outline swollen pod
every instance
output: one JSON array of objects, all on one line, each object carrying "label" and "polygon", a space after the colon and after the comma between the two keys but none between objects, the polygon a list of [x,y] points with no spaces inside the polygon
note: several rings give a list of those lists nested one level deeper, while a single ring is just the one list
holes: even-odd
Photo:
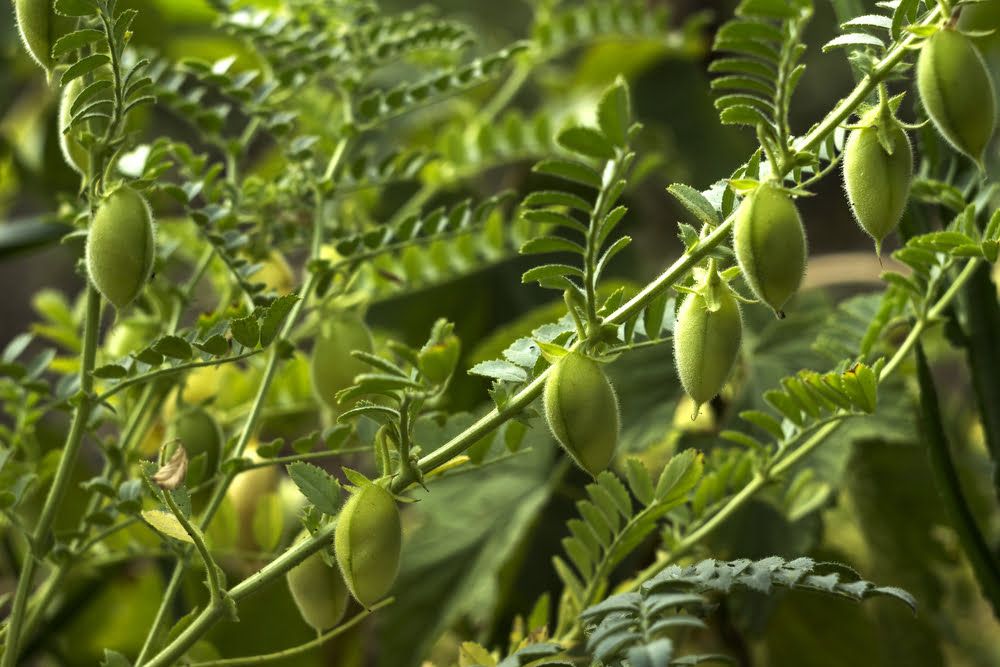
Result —
[{"label": "swollen pod", "polygon": [[708,402],[720,392],[734,365],[739,351],[742,333],[742,320],[738,302],[728,287],[720,284],[712,303],[701,293],[692,293],[685,298],[679,310],[674,333],[674,353],[679,375],[683,388],[695,404],[694,415],[696,416],[701,405]]},{"label": "swollen pod", "polygon": [[295,604],[305,622],[318,632],[334,627],[343,619],[349,600],[349,593],[341,573],[336,566],[332,567],[325,562],[321,552],[316,552],[286,574],[286,581]]},{"label": "swollen pod", "polygon": [[402,541],[400,514],[395,500],[387,489],[370,482],[360,489],[346,502],[339,515],[334,541],[335,554],[344,579],[354,597],[367,608],[386,596],[391,589],[399,570]]},{"label": "swollen pod", "polygon": [[86,264],[89,277],[96,289],[118,309],[125,307],[136,298],[150,277],[155,259],[155,244],[153,218],[149,205],[140,193],[129,187],[123,186],[114,191],[101,202],[94,216],[88,231],[86,247]]},{"label": "swollen pod", "polygon": [[781,317],[784,305],[798,289],[804,276],[807,254],[807,249],[804,228],[796,206],[789,195],[772,183],[763,183],[743,199],[735,213],[734,232],[734,248],[743,277],[755,295],[768,305]]},{"label": "swollen pod", "polygon": [[33,60],[47,71],[51,71],[55,63],[51,55],[52,47],[59,38],[65,34],[71,26],[70,20],[54,12],[54,0],[14,0],[14,8],[18,29],[26,49]]},{"label": "swollen pod", "polygon": [[853,213],[860,226],[873,238],[879,253],[883,239],[898,225],[905,208],[911,185],[913,168],[913,154],[907,135],[900,125],[896,125],[888,132],[894,149],[890,154],[879,141],[877,127],[869,126],[853,130],[846,143],[843,155],[843,171],[845,187]]},{"label": "swollen pod", "polygon": [[361,318],[353,313],[339,313],[323,323],[314,344],[310,367],[312,382],[316,396],[329,407],[337,409],[338,405],[335,397],[338,392],[352,385],[355,376],[370,370],[369,366],[351,355],[352,350],[372,351],[373,347],[372,335]]},{"label": "swollen pod", "polygon": [[992,136],[996,123],[996,102],[992,82],[983,59],[969,37],[953,29],[947,28],[936,31],[923,45],[917,63],[917,85],[923,105],[940,134],[959,151],[981,164],[985,150]]},{"label": "swollen pod", "polygon": [[616,394],[601,365],[597,362],[579,352],[573,351],[560,358],[555,364],[546,382],[543,399],[546,417],[552,433],[575,462],[583,469],[595,476],[608,467],[614,455],[619,433],[619,409]]}]

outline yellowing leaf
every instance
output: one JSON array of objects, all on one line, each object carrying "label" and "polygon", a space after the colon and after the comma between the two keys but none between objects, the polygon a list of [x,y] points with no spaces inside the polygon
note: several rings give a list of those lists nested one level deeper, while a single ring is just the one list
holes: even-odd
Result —
[{"label": "yellowing leaf", "polygon": [[141,514],[143,519],[158,532],[168,537],[193,544],[193,541],[179,521],[172,513],[161,510],[143,510]]}]

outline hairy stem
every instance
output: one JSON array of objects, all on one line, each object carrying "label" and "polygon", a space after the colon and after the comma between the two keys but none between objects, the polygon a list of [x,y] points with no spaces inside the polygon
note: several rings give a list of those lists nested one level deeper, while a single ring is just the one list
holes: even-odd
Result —
[{"label": "hairy stem", "polygon": [[[150,414],[159,409],[163,397],[155,384],[147,384],[135,405],[131,408],[128,420],[120,438],[120,450],[126,454],[149,427]],[[77,559],[71,558],[60,562],[50,574],[28,606],[28,616],[22,634],[30,638],[34,635],[53,598],[61,589],[64,579]],[[180,323],[184,304],[199,284],[214,255],[213,248],[207,248],[199,259],[190,277],[178,293],[167,331],[174,334]],[[85,536],[91,526],[85,519],[97,509],[102,499],[98,493],[92,492],[77,529],[82,535],[72,542],[69,550],[79,557],[100,540],[96,538],[85,541]],[[103,465],[102,476],[106,477],[114,471],[110,460]],[[112,484],[116,483],[121,474],[112,477]],[[99,395],[94,401],[99,402],[103,399]],[[106,537],[104,530],[98,537]]]},{"label": "hairy stem", "polygon": [[[228,595],[236,602],[252,594],[277,578],[283,575],[320,549],[328,546],[335,531],[336,521],[332,521],[310,538],[294,545],[270,563],[228,591]],[[194,643],[198,641],[225,613],[225,608],[208,606],[166,647],[146,663],[147,667],[168,667],[174,665]]]},{"label": "hairy stem", "polygon": [[210,598],[210,605],[214,607],[220,605],[222,601],[222,586],[219,575],[219,571],[201,534],[181,511],[169,490],[164,490],[162,495],[165,503],[193,542],[201,558],[206,569]]}]

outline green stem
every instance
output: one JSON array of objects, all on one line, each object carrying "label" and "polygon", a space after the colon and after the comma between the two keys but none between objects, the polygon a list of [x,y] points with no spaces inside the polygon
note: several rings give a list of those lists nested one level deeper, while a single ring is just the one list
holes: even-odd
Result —
[{"label": "green stem", "polygon": [[264,459],[241,467],[239,472],[276,465],[281,465],[289,463],[333,457],[346,454],[366,452],[371,450],[371,446],[360,446],[327,451],[311,452],[300,454]]},{"label": "green stem", "polygon": [[131,386],[170,376],[200,367],[217,366],[242,360],[259,354],[261,350],[252,350],[237,355],[205,361],[185,363],[136,376],[122,381],[98,396],[97,401],[102,402]]},{"label": "green stem", "polygon": [[480,123],[486,124],[493,120],[513,98],[528,79],[534,67],[534,61],[527,56],[523,56],[508,77],[490,100],[476,117]]},{"label": "green stem", "polygon": [[50,548],[52,537],[50,533],[56,515],[68,488],[94,403],[92,395],[93,379],[91,372],[94,368],[100,319],[101,297],[95,288],[88,284],[80,378],[79,400],[58,467],[30,541],[30,549],[20,574],[9,620],[6,646],[0,667],[13,667],[17,664],[18,652],[27,604],[38,562]]},{"label": "green stem", "polygon": [[205,543],[201,534],[181,511],[169,490],[164,490],[162,494],[165,503],[191,539],[201,558],[206,569],[209,588],[211,606],[219,606],[222,602],[222,587],[219,575],[219,571]]},{"label": "green stem", "polygon": [[600,323],[597,313],[597,269],[598,255],[601,245],[598,235],[601,224],[612,202],[607,201],[609,192],[620,179],[626,157],[616,150],[616,155],[608,164],[610,175],[604,179],[593,208],[590,218],[586,236],[586,250],[584,258],[584,285],[586,301],[587,326],[587,337],[597,335]]},{"label": "green stem", "polygon": [[245,665],[255,665],[287,659],[300,655],[321,646],[333,638],[345,632],[358,624],[373,613],[393,603],[395,599],[390,597],[377,603],[369,609],[363,610],[346,622],[322,634],[315,639],[297,646],[267,654],[224,659],[199,662],[192,663],[189,667],[233,667]]},{"label": "green stem", "polygon": [[989,547],[964,496],[959,476],[952,459],[948,439],[943,426],[935,383],[922,347],[919,343],[915,346],[922,418],[927,449],[936,486],[960,543],[970,563],[981,590],[992,606],[995,616],[1000,619],[1000,568]]}]

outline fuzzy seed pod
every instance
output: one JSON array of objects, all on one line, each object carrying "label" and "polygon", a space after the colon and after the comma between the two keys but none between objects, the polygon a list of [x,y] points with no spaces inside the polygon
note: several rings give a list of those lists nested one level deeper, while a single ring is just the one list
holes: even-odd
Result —
[{"label": "fuzzy seed pod", "polygon": [[121,309],[133,301],[145,285],[152,271],[155,255],[155,244],[153,218],[149,205],[139,192],[124,185],[108,195],[100,205],[95,214],[88,233],[86,248],[86,264],[89,276],[95,288],[117,308]]},{"label": "fuzzy seed pod", "polygon": [[394,498],[386,489],[371,482],[359,490],[347,501],[340,512],[334,540],[335,554],[346,584],[357,601],[367,608],[382,599],[391,589],[399,570],[402,541],[400,514]]},{"label": "fuzzy seed pod", "polygon": [[314,344],[310,368],[315,395],[328,406],[334,409],[339,407],[335,397],[338,392],[352,385],[356,375],[370,371],[370,366],[350,355],[352,350],[373,351],[373,342],[371,333],[361,318],[351,313],[338,313],[332,318],[324,322]]},{"label": "fuzzy seed pod", "polygon": [[853,130],[846,143],[843,155],[843,171],[845,187],[852,210],[859,225],[875,240],[876,250],[880,255],[882,241],[898,224],[906,205],[912,179],[913,157],[908,137],[902,127],[896,125],[889,131],[894,148],[890,155],[878,140],[878,127],[871,126]]},{"label": "fuzzy seed pod", "polygon": [[715,292],[714,309],[702,293],[692,293],[685,297],[678,313],[674,334],[674,353],[680,380],[685,391],[695,403],[693,416],[697,416],[701,405],[708,402],[719,393],[731,372],[738,354],[742,335],[742,324],[740,306],[728,286],[721,285]]},{"label": "fuzzy seed pod", "polygon": [[779,317],[783,317],[782,308],[798,289],[804,276],[807,254],[806,238],[802,222],[795,204],[787,194],[771,183],[763,183],[743,199],[737,211],[734,226],[734,248],[743,277],[756,296],[772,308]]},{"label": "fuzzy seed pod", "polygon": [[594,476],[607,468],[612,460],[616,448],[619,432],[619,410],[617,398],[612,386],[600,364],[578,352],[570,352],[556,362],[545,384],[543,401],[547,420],[553,434],[576,464]]},{"label": "fuzzy seed pod", "polygon": [[84,80],[81,76],[66,85],[61,94],[58,118],[58,133],[60,147],[65,161],[73,170],[82,175],[87,174],[89,162],[89,153],[71,133],[65,131],[68,127],[72,116],[71,112],[72,104],[84,87]]},{"label": "fuzzy seed pod", "polygon": [[343,578],[337,567],[332,567],[325,562],[321,552],[316,552],[286,574],[286,581],[295,604],[306,623],[319,632],[336,626],[344,617],[349,600],[349,594]]},{"label": "fuzzy seed pod", "polygon": [[213,476],[217,472],[223,441],[223,434],[215,419],[202,407],[192,407],[181,413],[172,425],[167,440],[179,439],[187,452],[189,459],[193,461],[199,454],[205,454],[205,463],[202,473],[198,479],[192,479],[193,484]]},{"label": "fuzzy seed pod", "polygon": [[47,71],[51,71],[55,63],[51,55],[52,47],[57,40],[68,31],[71,25],[68,19],[55,13],[53,0],[14,0],[14,10],[19,31],[27,51],[34,61]]},{"label": "fuzzy seed pod", "polygon": [[940,29],[923,44],[917,63],[917,85],[923,105],[940,134],[959,151],[965,154],[981,165],[984,152],[993,134],[996,124],[996,102],[992,82],[982,57],[968,37],[953,29]]}]

